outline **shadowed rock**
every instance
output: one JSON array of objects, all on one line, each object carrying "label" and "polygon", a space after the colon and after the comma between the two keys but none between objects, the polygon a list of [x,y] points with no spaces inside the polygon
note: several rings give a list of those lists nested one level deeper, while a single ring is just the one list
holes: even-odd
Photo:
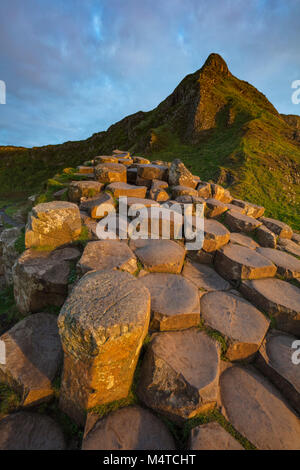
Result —
[{"label": "shadowed rock", "polygon": [[295,256],[300,257],[300,248],[299,244],[289,239],[287,239],[279,238],[278,243],[278,249],[285,251]]},{"label": "shadowed rock", "polygon": [[233,243],[250,248],[251,249],[255,249],[260,246],[259,245],[259,244],[255,242],[252,238],[245,235],[241,233],[236,232],[232,232],[230,235],[230,242]]},{"label": "shadowed rock", "polygon": [[72,202],[79,203],[81,198],[84,197],[89,198],[95,196],[99,194],[103,188],[103,184],[95,181],[73,181],[69,184],[68,191],[68,199]]},{"label": "shadowed rock", "polygon": [[85,211],[94,219],[102,219],[107,215],[114,212],[115,208],[115,202],[112,196],[108,193],[102,193],[100,195],[85,199],[82,199],[80,205],[80,210]]},{"label": "shadowed rock", "polygon": [[233,199],[232,204],[244,210],[245,215],[256,218],[262,217],[264,213],[265,209],[264,207],[260,206],[241,200],[237,199]]},{"label": "shadowed rock", "polygon": [[265,247],[276,248],[277,242],[277,237],[275,233],[268,229],[265,225],[261,225],[261,226],[257,228],[256,233],[257,239],[259,243],[262,247]]},{"label": "shadowed rock", "polygon": [[217,221],[213,220],[209,220],[205,219],[204,222],[204,235],[203,250],[207,252],[211,252],[215,251],[221,247],[221,246],[226,245],[229,241],[230,237],[230,233],[228,229],[223,225]]},{"label": "shadowed rock", "polygon": [[139,406],[131,406],[112,412],[106,417],[97,421],[96,423],[83,439],[82,450],[175,450],[175,445],[172,436],[162,421],[146,409]]},{"label": "shadowed rock", "polygon": [[175,159],[171,164],[169,170],[169,185],[172,186],[186,186],[195,189],[198,183],[195,180],[193,175],[192,174],[179,159]]},{"label": "shadowed rock", "polygon": [[78,249],[69,247],[49,252],[32,250],[34,249],[26,250],[19,258],[13,268],[14,295],[17,306],[20,312],[24,314],[31,312],[38,312],[49,305],[62,306],[68,293],[68,279],[70,272],[70,262],[79,259],[80,253]]},{"label": "shadowed rock", "polygon": [[225,223],[229,226],[230,230],[234,231],[235,232],[250,232],[258,228],[262,223],[254,218],[240,213],[240,212],[233,210],[231,210],[225,214]]},{"label": "shadowed rock", "polygon": [[297,278],[295,277],[300,277],[300,260],[299,260],[293,256],[276,249],[268,248],[257,248],[257,252],[271,261],[277,266],[277,273],[282,276],[288,279]]},{"label": "shadowed rock", "polygon": [[220,377],[221,399],[225,416],[234,427],[238,431],[259,449],[266,450],[300,450],[300,420],[289,408],[282,396],[272,384],[260,374],[251,368],[232,367],[228,369]]},{"label": "shadowed rock", "polygon": [[59,406],[66,413],[79,424],[84,424],[86,411],[95,406],[118,400],[127,396],[131,385],[141,346],[148,330],[150,311],[150,294],[141,282],[128,273],[117,271],[96,271],[88,273],[76,284],[62,309],[58,319],[59,329],[64,352],[64,364]]},{"label": "shadowed rock", "polygon": [[6,353],[6,360],[5,364],[0,364],[0,379],[21,394],[22,406],[35,405],[50,400],[54,393],[52,382],[60,368],[62,359],[62,350],[57,325],[57,320],[56,316],[45,313],[37,313],[23,320],[18,323],[6,333],[1,336],[0,340],[5,343]]},{"label": "shadowed rock", "polygon": [[243,279],[258,279],[270,277],[273,277],[276,273],[277,268],[273,263],[255,251],[249,248],[230,243],[224,247],[220,248],[217,252],[214,261],[216,269],[225,279],[235,281]]},{"label": "shadowed rock", "polygon": [[212,408],[216,403],[218,391],[220,353],[218,343],[196,328],[183,331],[158,333],[154,335],[152,340],[148,347],[141,369],[140,381],[137,390],[138,396],[147,406],[179,423],[199,413]]},{"label": "shadowed rock", "polygon": [[291,239],[293,235],[293,233],[292,229],[288,225],[283,222],[271,218],[261,217],[260,216],[260,220],[266,227],[277,235],[282,238],[286,238]]},{"label": "shadowed rock", "polygon": [[221,186],[217,184],[211,184],[212,196],[213,198],[218,200],[224,203],[231,203],[232,199],[233,199],[229,191],[225,189]]},{"label": "shadowed rock", "polygon": [[188,279],[194,284],[202,291],[226,290],[230,288],[230,284],[225,280],[211,267],[204,264],[197,263],[193,261],[186,261],[183,271],[183,276]]},{"label": "shadowed rock", "polygon": [[221,425],[216,422],[210,422],[210,423],[201,425],[196,427],[192,429],[190,437],[188,449],[191,450],[244,450],[240,443],[229,434]]},{"label": "shadowed rock", "polygon": [[0,450],[65,450],[65,442],[63,434],[59,427],[50,417],[36,413],[31,413],[22,411],[8,416],[0,421]]},{"label": "shadowed rock", "polygon": [[241,283],[240,290],[243,295],[253,303],[260,309],[275,317],[277,328],[283,331],[300,336],[300,289],[293,285],[278,279],[260,279],[262,280],[245,281]]}]

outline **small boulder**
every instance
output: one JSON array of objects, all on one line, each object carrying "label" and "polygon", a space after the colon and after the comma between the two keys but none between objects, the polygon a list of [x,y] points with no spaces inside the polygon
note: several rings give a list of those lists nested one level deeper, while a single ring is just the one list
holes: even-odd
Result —
[{"label": "small boulder", "polygon": [[228,210],[228,207],[222,202],[212,198],[205,200],[206,206],[205,215],[211,218],[220,216],[222,214]]},{"label": "small boulder", "polygon": [[160,165],[148,164],[144,165],[139,165],[137,171],[138,177],[151,182],[151,185],[153,179],[163,180],[167,181],[168,171],[168,167]]},{"label": "small boulder", "polygon": [[216,199],[224,203],[231,203],[231,202],[233,199],[229,191],[225,189],[221,186],[217,184],[211,184],[212,196],[212,198]]},{"label": "small boulder", "polygon": [[187,186],[192,188],[195,189],[198,184],[195,180],[193,175],[192,174],[179,159],[175,159],[171,164],[169,170],[169,185],[172,186]]},{"label": "small boulder", "polygon": [[198,192],[198,196],[207,199],[211,198],[212,196],[211,186],[210,183],[206,182],[202,182],[200,181],[196,188]]},{"label": "small boulder", "polygon": [[233,199],[232,204],[244,210],[245,215],[256,218],[262,217],[265,211],[265,208],[245,201],[237,199]]},{"label": "small boulder", "polygon": [[96,219],[101,219],[111,213],[115,211],[115,202],[113,198],[110,194],[105,192],[97,196],[91,197],[93,198],[82,199],[80,205],[80,211],[87,211],[91,218]]},{"label": "small boulder", "polygon": [[297,243],[289,239],[279,238],[278,243],[278,249],[286,252],[298,257],[300,257],[300,245]]},{"label": "small boulder", "polygon": [[230,233],[228,229],[218,221],[205,219],[204,222],[204,235],[203,250],[207,252],[212,252],[217,250],[221,247],[229,242],[230,238]]},{"label": "small boulder", "polygon": [[94,167],[92,166],[88,166],[80,165],[82,166],[78,166],[77,169],[79,174],[92,174],[94,177]]},{"label": "small boulder", "polygon": [[184,196],[188,195],[189,196],[193,196],[197,197],[198,195],[198,191],[190,187],[177,185],[179,186],[173,186],[172,189],[172,198],[175,199],[180,196]]},{"label": "small boulder", "polygon": [[144,450],[175,450],[175,445],[172,436],[162,421],[149,411],[139,406],[135,405],[129,407],[118,409],[102,419],[98,420],[85,436],[83,441],[82,450]]},{"label": "small boulder", "polygon": [[133,162],[139,164],[150,164],[150,161],[147,159],[143,157],[135,156],[131,157],[133,158]]},{"label": "small boulder", "polygon": [[54,249],[60,246],[74,242],[80,236],[81,230],[81,219],[78,206],[74,203],[62,201],[56,201],[52,202],[39,204],[33,208],[28,217],[28,222],[26,227],[25,240],[26,248],[39,248]]},{"label": "small boulder", "polygon": [[180,424],[199,413],[206,411],[214,407],[217,401],[220,363],[220,351],[219,344],[203,332],[193,328],[183,331],[167,332],[154,334],[152,340],[148,346],[141,368],[140,380],[137,389],[138,397],[149,407]]}]

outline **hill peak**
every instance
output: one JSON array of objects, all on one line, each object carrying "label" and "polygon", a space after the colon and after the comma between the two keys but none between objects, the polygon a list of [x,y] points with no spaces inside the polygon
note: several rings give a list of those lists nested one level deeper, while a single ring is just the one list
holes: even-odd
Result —
[{"label": "hill peak", "polygon": [[215,53],[211,53],[208,57],[202,68],[202,71],[209,71],[214,73],[226,75],[226,76],[230,75],[230,72],[226,63],[224,59],[219,54]]}]

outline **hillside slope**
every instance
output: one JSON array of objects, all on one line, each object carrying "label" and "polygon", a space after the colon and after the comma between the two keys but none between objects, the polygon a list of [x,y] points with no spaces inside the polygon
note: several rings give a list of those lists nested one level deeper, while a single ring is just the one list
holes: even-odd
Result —
[{"label": "hillside slope", "polygon": [[150,112],[138,112],[113,125],[105,132],[98,133],[84,141],[70,142],[60,145],[29,149],[0,147],[0,196],[18,191],[36,191],[46,179],[62,168],[75,165],[97,154],[108,154],[116,147],[124,148],[141,155],[146,155],[153,159],[171,160],[177,157],[181,158],[190,169],[204,180],[211,179],[229,187],[233,195],[264,205],[269,215],[292,224],[295,229],[300,229],[300,145],[299,116],[281,116],[265,96],[248,83],[240,80],[232,75],[223,59],[218,54],[211,54],[201,69],[185,77],[170,96]]}]

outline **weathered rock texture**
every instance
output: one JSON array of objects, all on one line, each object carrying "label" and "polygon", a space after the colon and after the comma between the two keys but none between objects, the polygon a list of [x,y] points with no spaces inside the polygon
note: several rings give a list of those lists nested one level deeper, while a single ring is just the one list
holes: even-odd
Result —
[{"label": "weathered rock texture", "polygon": [[149,407],[179,423],[193,416],[198,413],[212,408],[215,404],[217,399],[219,372],[220,353],[218,344],[204,333],[196,329],[191,329],[183,331],[159,333],[155,334],[148,348],[142,365],[140,380],[137,391],[139,398]]},{"label": "weathered rock texture", "polygon": [[133,253],[126,243],[118,240],[104,240],[100,241],[94,241],[87,244],[81,257],[77,264],[77,269],[81,275],[89,271],[94,270],[99,271],[115,269],[119,269],[133,274],[137,269],[137,264],[136,259]]},{"label": "weathered rock texture", "polygon": [[70,202],[57,201],[53,202],[39,204],[33,208],[28,217],[28,222],[25,235],[25,244],[27,248],[44,248],[53,249],[59,246],[73,242],[80,236],[81,230],[81,221],[79,209],[77,205]]},{"label": "weathered rock texture", "polygon": [[185,166],[179,159],[175,159],[172,163],[169,169],[169,182],[170,186],[185,186],[190,187],[194,189],[196,188],[197,184],[193,176]]},{"label": "weathered rock texture", "polygon": [[130,246],[135,252],[136,255],[145,267],[145,269],[151,272],[162,272],[178,274],[181,272],[185,256],[185,249],[177,243],[171,240],[154,240],[150,239],[146,240],[140,239],[131,241]]},{"label": "weathered rock texture", "polygon": [[225,416],[235,428],[239,432],[244,436],[259,449],[266,450],[300,450],[300,420],[288,406],[282,396],[274,386],[266,379],[262,375],[250,368],[233,367],[226,370],[222,375],[220,379],[221,395],[221,399]]},{"label": "weathered rock texture", "polygon": [[68,197],[69,201],[73,202],[78,203],[82,197],[90,198],[95,196],[99,194],[103,188],[103,184],[99,182],[93,181],[73,181],[69,184],[68,191]]},{"label": "weathered rock texture", "polygon": [[244,450],[240,443],[225,430],[221,425],[216,422],[210,422],[210,423],[198,426],[192,429],[188,448],[191,450]]},{"label": "weathered rock texture", "polygon": [[80,253],[76,248],[66,247],[68,248],[57,249],[52,252],[38,251],[31,249],[25,251],[17,261],[13,268],[14,295],[17,306],[21,313],[26,314],[30,312],[37,312],[50,305],[61,306],[64,302],[68,293],[68,280],[70,272],[70,262],[79,259]]},{"label": "weathered rock texture", "polygon": [[83,441],[82,450],[175,450],[175,445],[172,436],[164,424],[154,415],[149,411],[139,406],[131,406],[129,407],[120,409],[97,421],[93,428],[88,432]]},{"label": "weathered rock texture", "polygon": [[50,399],[53,395],[54,391],[52,386],[52,382],[58,372],[61,365],[62,357],[62,350],[57,325],[57,318],[53,315],[45,313],[37,313],[19,322],[11,329],[0,337],[0,340],[5,343],[6,355],[6,364],[0,364],[0,381],[5,382],[21,394],[22,406],[34,405]]},{"label": "weathered rock texture", "polygon": [[101,163],[95,167],[95,173],[97,181],[102,183],[123,182],[127,183],[127,173],[126,166],[122,164],[118,163],[113,163],[107,162],[109,163]]},{"label": "weathered rock texture", "polygon": [[260,309],[264,311],[270,315],[275,317],[277,328],[288,333],[300,336],[300,290],[295,286],[279,279],[260,279],[262,280],[243,281],[240,287],[240,290],[244,296]]},{"label": "weathered rock texture", "polygon": [[200,308],[199,297],[197,289],[190,281],[179,275],[174,274],[152,273],[141,278],[141,282],[149,289],[151,296],[151,328],[161,330],[170,330],[183,329],[198,325],[200,321]]},{"label": "weathered rock texture", "polygon": [[141,283],[128,273],[117,271],[99,271],[86,274],[74,288],[62,309],[58,321],[60,334],[64,351],[64,365],[60,398],[60,408],[77,422],[84,425],[85,412],[94,406],[106,403],[126,397],[130,388],[140,349],[148,329],[150,310],[150,295],[148,291]]},{"label": "weathered rock texture", "polygon": [[290,279],[300,277],[300,260],[289,254],[282,251],[270,248],[257,248],[256,251],[274,263],[277,268],[277,273],[285,278]]},{"label": "weathered rock texture", "polygon": [[204,264],[197,263],[192,261],[186,261],[183,271],[183,276],[188,279],[196,285],[199,290],[203,291],[226,290],[230,289],[230,284],[224,279],[211,267]]},{"label": "weathered rock texture", "polygon": [[226,352],[226,356],[230,361],[251,359],[260,346],[267,332],[269,326],[269,322],[264,315],[251,304],[242,298],[229,292],[211,292],[201,297],[201,315],[206,325],[213,329],[218,331],[226,338],[228,347]]},{"label": "weathered rock texture", "polygon": [[23,412],[19,412],[8,416],[0,421],[0,450],[65,450],[65,442],[63,434],[59,427],[50,417],[36,413]]}]

